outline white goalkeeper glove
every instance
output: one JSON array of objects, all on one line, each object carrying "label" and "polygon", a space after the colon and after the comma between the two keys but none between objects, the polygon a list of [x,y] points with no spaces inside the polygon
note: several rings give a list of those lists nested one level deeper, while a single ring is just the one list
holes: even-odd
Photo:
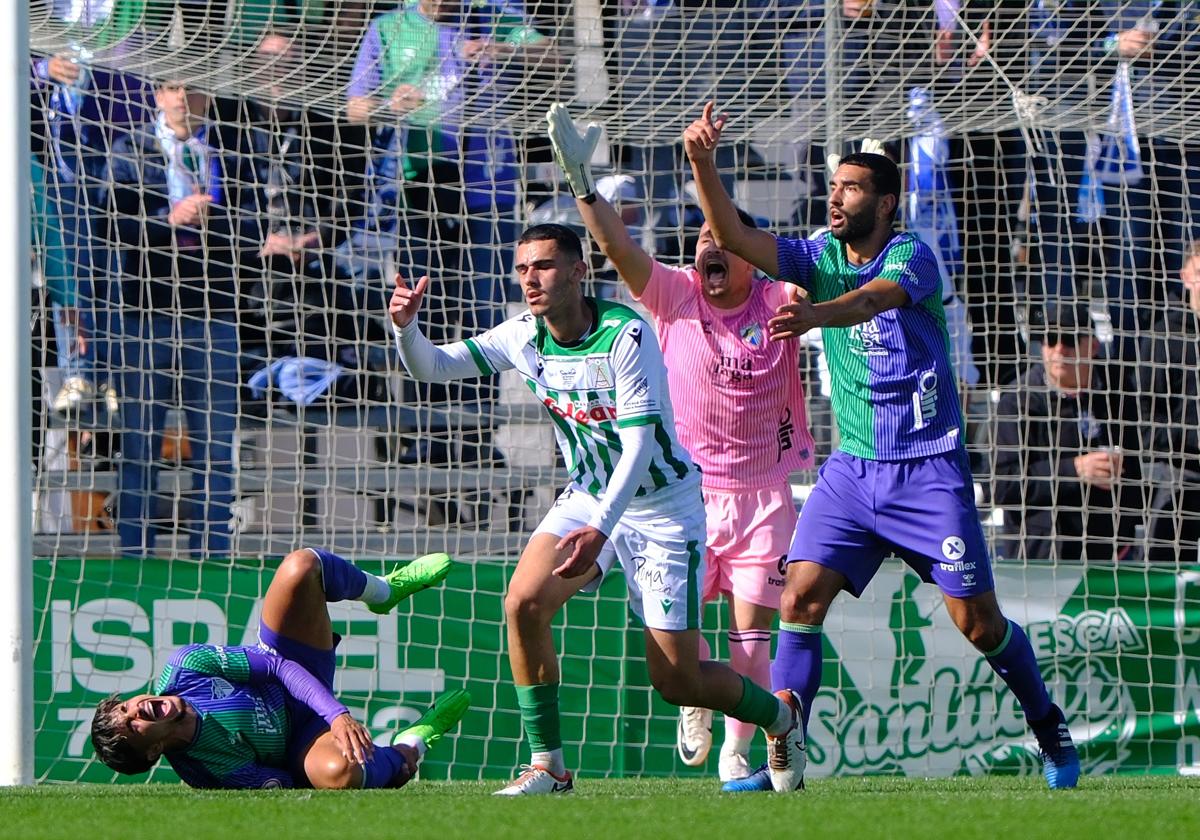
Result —
[{"label": "white goalkeeper glove", "polygon": [[859,151],[863,153],[869,153],[881,155],[886,155],[884,144],[881,141],[869,138],[864,138],[861,142]]},{"label": "white goalkeeper glove", "polygon": [[[886,155],[884,144],[880,141],[870,138],[866,138],[861,141],[859,152],[870,153],[882,155]],[[828,171],[831,176],[834,173],[840,164],[841,156],[836,154],[828,154],[826,160]]]},{"label": "white goalkeeper glove", "polygon": [[554,103],[547,113],[548,134],[552,145],[557,163],[563,171],[571,191],[576,198],[584,199],[595,194],[595,184],[591,170],[591,160],[602,133],[601,126],[589,122],[585,134],[581,135],[566,107],[559,103]]}]

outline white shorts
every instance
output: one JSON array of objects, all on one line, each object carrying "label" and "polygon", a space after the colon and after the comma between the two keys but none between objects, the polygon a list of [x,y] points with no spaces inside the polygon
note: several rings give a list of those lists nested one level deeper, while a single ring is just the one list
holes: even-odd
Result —
[{"label": "white shorts", "polygon": [[[647,628],[672,631],[697,629],[699,625],[706,531],[705,511],[698,484],[690,483],[647,498],[635,499],[625,511],[598,557],[601,579],[619,562],[625,576],[632,610]],[[576,486],[568,486],[559,496],[534,533],[549,533],[560,537],[587,524],[599,507],[599,500]],[[599,585],[599,579],[585,588],[592,589]]]}]

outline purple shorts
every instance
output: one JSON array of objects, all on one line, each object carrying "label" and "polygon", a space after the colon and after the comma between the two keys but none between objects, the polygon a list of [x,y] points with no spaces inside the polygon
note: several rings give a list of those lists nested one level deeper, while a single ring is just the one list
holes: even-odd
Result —
[{"label": "purple shorts", "polygon": [[[332,692],[336,667],[336,649],[341,639],[337,633],[333,635],[334,647],[329,650],[320,650],[281,635],[260,621],[259,626],[259,646],[281,657],[300,664]],[[329,727],[325,720],[303,703],[288,694],[285,699],[291,730],[288,743],[288,759],[294,771],[302,769],[304,756],[311,743]]]},{"label": "purple shorts", "polygon": [[974,498],[973,483],[965,452],[961,450],[894,463],[868,460],[837,451],[821,467],[817,484],[802,507],[787,562],[810,561],[842,573],[848,580],[848,590],[858,598],[886,557],[894,553],[926,581],[936,583],[946,595],[961,598],[982,594],[995,589],[989,557]]}]

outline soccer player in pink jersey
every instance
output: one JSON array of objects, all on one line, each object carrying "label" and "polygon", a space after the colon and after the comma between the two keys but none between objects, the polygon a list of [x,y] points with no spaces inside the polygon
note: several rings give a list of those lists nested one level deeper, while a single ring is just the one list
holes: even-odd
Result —
[{"label": "soccer player in pink jersey", "polygon": [[[588,164],[601,131],[594,124],[581,136],[565,107],[556,103],[548,113],[549,135],[588,230],[634,296],[651,313],[663,353],[679,439],[702,470],[702,486],[708,525],[703,597],[707,602],[724,592],[729,606],[730,666],[760,684],[769,683],[771,627],[779,606],[784,580],[782,569],[797,519],[788,479],[791,472],[813,467],[813,443],[808,426],[797,342],[768,342],[767,324],[781,305],[792,302],[796,286],[758,278],[750,263],[718,247],[707,225],[702,227],[693,265],[673,268],[656,261],[637,244],[612,206],[596,192]],[[748,755],[755,727],[727,717],[718,771],[727,791],[743,789],[736,782],[752,778]],[[702,766],[711,748],[711,710],[681,706],[677,744],[681,759],[689,766]],[[703,658],[711,655],[701,638]]]}]

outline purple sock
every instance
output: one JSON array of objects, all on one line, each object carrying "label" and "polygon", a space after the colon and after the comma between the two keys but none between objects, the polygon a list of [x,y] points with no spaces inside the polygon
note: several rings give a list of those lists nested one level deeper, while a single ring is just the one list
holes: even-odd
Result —
[{"label": "purple sock", "polygon": [[356,599],[364,593],[367,583],[367,577],[365,573],[343,558],[324,549],[309,549],[316,553],[321,563],[323,588],[328,602]]},{"label": "purple sock", "polygon": [[802,715],[806,732],[812,705],[821,684],[823,657],[823,636],[820,626],[814,626],[781,622],[778,637],[776,654],[771,667],[772,690],[791,689],[798,693],[803,703]]},{"label": "purple sock", "polygon": [[389,788],[405,768],[406,762],[402,754],[395,747],[384,747],[376,746],[373,757],[363,765],[363,788]]},{"label": "purple sock", "polygon": [[1027,636],[1019,625],[1009,619],[1005,638],[999,647],[985,654],[988,663],[1005,682],[1018,700],[1029,722],[1044,720],[1051,712],[1051,702],[1044,679]]}]

